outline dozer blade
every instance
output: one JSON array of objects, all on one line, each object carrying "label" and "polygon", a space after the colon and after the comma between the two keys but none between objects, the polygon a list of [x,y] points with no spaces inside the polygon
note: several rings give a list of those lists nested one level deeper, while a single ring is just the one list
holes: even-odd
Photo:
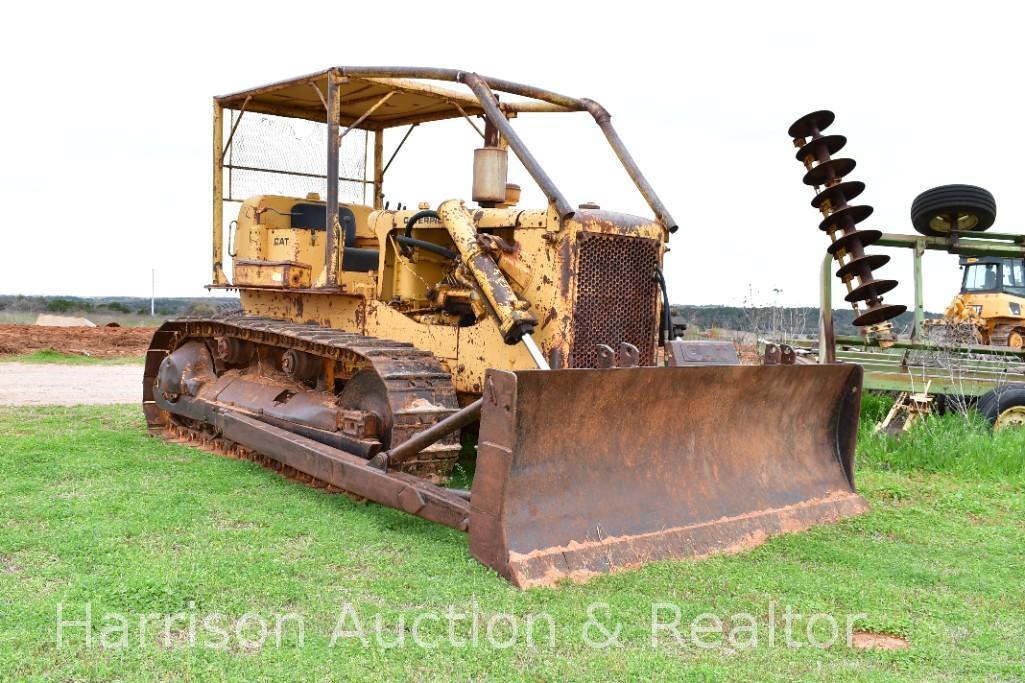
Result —
[{"label": "dozer blade", "polygon": [[867,503],[853,491],[853,458],[860,404],[861,368],[853,365],[738,366],[536,371],[488,371],[485,386],[477,464],[471,499],[469,548],[475,557],[521,587],[551,584],[563,579],[578,580],[663,559],[745,550],[773,535],[796,531],[867,511]]}]

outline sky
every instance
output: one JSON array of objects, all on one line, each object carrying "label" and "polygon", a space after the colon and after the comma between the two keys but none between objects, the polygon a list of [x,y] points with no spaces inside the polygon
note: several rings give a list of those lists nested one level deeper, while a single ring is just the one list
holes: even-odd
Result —
[{"label": "sky", "polygon": [[[475,71],[599,101],[613,114],[613,122],[649,180],[680,224],[665,265],[673,303],[817,305],[819,265],[828,243],[786,131],[793,119],[823,107],[837,113],[832,131],[850,140],[842,154],[858,161],[851,177],[868,185],[858,203],[872,204],[876,213],[861,226],[911,234],[909,208],[917,193],[943,183],[971,183],[990,189],[998,203],[997,231],[1018,232],[1025,228],[1025,204],[1014,201],[1022,185],[1025,141],[1017,132],[1023,119],[1021,11],[1011,2],[756,2],[506,3],[489,15],[489,3],[310,3],[294,0],[288,3],[13,3],[4,11],[7,30],[1,43],[3,148],[0,165],[7,256],[0,271],[0,294],[148,295],[154,269],[157,296],[203,296],[209,278],[211,97],[341,64],[436,66]],[[521,117],[513,123],[572,204],[593,201],[610,210],[650,214],[587,114]],[[463,121],[440,125],[450,144],[417,131],[391,169],[385,191],[408,205],[469,197],[472,150],[480,140]],[[960,284],[956,256],[930,252],[925,259],[926,308],[942,311]],[[887,302],[913,304],[912,261],[908,250],[888,250],[894,260],[877,274],[901,281]],[[540,206],[544,199],[514,164],[509,179],[524,186],[523,205]],[[386,156],[402,134],[393,131],[386,139]],[[837,282],[833,303],[844,306]]]}]

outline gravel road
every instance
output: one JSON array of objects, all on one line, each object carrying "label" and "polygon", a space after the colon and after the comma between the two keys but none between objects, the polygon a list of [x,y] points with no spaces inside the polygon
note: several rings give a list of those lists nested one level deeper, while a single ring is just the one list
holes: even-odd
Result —
[{"label": "gravel road", "polygon": [[141,386],[143,366],[137,364],[115,365],[79,365],[12,363],[0,363],[0,406],[101,404],[134,403],[141,401]]}]

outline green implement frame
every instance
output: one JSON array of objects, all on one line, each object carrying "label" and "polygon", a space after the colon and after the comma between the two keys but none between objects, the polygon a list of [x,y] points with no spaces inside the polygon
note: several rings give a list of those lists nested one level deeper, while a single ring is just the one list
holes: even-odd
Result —
[{"label": "green implement frame", "polygon": [[922,256],[926,250],[938,250],[958,255],[1025,258],[1025,235],[996,233],[956,233],[948,237],[931,237],[885,233],[876,246],[906,248],[913,252],[914,280],[914,323],[910,340],[900,340],[884,345],[870,336],[835,336],[832,314],[833,257],[828,255],[823,259],[820,277],[820,335],[818,341],[795,341],[793,346],[818,349],[818,363],[844,362],[860,364],[864,369],[864,388],[873,390],[923,392],[928,385],[928,393],[979,396],[1001,384],[1009,382],[1025,382],[1025,351],[993,346],[930,344],[924,337],[925,314],[923,301]]}]

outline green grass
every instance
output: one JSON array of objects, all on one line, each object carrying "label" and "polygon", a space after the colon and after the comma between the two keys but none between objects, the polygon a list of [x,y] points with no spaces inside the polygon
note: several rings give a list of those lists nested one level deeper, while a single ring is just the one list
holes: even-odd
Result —
[{"label": "green grass", "polygon": [[[468,556],[465,535],[404,514],[295,484],[251,463],[234,461],[148,438],[137,406],[0,409],[0,680],[557,680],[1019,680],[1025,677],[1025,479],[1021,437],[998,436],[948,418],[935,420],[894,443],[870,436],[864,426],[858,484],[873,506],[864,516],[771,541],[747,553],[699,561],[664,562],[582,584],[519,592]],[[827,649],[766,643],[769,612],[789,607],[802,614],[863,615],[858,628],[906,637],[911,647],[896,651],[857,650],[840,643]],[[750,613],[761,636],[757,648],[733,649],[713,635],[711,650],[666,639],[651,644],[652,603],[677,604],[684,625],[705,611],[724,617]],[[185,619],[217,612],[232,620],[246,615],[301,614],[306,632],[301,648],[295,630],[285,626],[281,647],[250,648],[231,635],[227,649],[188,646]],[[404,617],[408,640],[414,616],[426,611],[444,617],[449,609],[481,616],[481,646],[460,648],[447,642],[447,621],[427,620],[421,632],[440,641],[438,648],[384,647],[374,640],[374,617],[379,614],[389,643]],[[132,638],[121,650],[85,646],[83,628],[71,628],[58,648],[56,629],[57,604],[63,604],[66,619],[80,619],[88,603],[96,630],[112,624],[102,616],[116,612],[131,618]],[[541,628],[532,647],[521,634],[516,647],[491,648],[482,632],[490,618],[503,612],[520,619],[549,614],[554,624],[554,643]],[[622,625],[617,646],[592,650],[581,636],[592,604],[608,604],[594,614]],[[371,640],[366,648],[355,637],[329,641],[345,604],[351,604]],[[165,643],[159,622],[138,635],[139,615],[185,613]],[[470,637],[467,621],[458,621],[456,638]]]},{"label": "green grass", "polygon": [[110,365],[143,364],[145,360],[143,356],[132,356],[113,358],[101,358],[60,352],[52,349],[43,349],[31,353],[0,356],[0,362],[14,362],[52,364],[89,365]]},{"label": "green grass", "polygon": [[1025,430],[1011,429],[993,433],[985,419],[973,410],[966,415],[929,416],[924,422],[915,426],[913,433],[898,440],[873,432],[872,425],[884,417],[891,404],[887,398],[867,395],[863,409],[863,423],[859,438],[859,462],[862,467],[911,474],[918,472],[949,473],[968,479],[1021,481],[1025,476]]}]

